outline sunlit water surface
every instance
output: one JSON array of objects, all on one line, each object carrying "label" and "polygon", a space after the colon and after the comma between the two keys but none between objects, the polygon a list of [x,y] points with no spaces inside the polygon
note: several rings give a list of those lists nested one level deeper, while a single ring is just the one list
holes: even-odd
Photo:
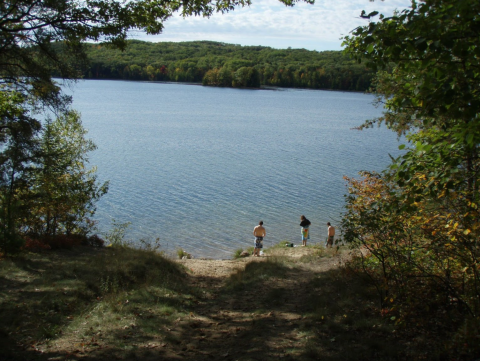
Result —
[{"label": "sunlit water surface", "polygon": [[96,216],[99,230],[104,233],[111,228],[111,221],[130,222],[127,238],[135,241],[160,239],[162,249],[170,253],[181,248],[197,257],[230,258],[236,249],[250,247],[253,243],[252,229],[262,219],[267,230],[266,247],[284,240],[300,243],[299,217],[303,214],[312,222],[310,243],[324,242],[326,237],[326,221],[338,226],[346,192],[343,176],[355,176],[361,170],[382,170],[389,162],[389,154],[398,155],[398,141],[393,133],[384,128],[359,131],[352,128],[382,113],[372,105],[373,96],[358,93],[300,90],[249,90],[217,88],[177,84],[88,80],[76,84],[72,91],[75,109],[81,112],[84,125],[99,148],[90,155],[91,164],[97,166],[100,181],[110,180],[110,190],[98,204]]}]

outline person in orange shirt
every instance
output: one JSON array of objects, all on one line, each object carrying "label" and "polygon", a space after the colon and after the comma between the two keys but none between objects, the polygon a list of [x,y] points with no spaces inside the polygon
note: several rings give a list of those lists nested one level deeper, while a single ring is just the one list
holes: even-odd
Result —
[{"label": "person in orange shirt", "polygon": [[266,231],[264,227],[263,226],[263,221],[260,221],[258,225],[254,228],[253,233],[255,237],[255,247],[254,249],[253,256],[260,256],[259,252],[263,247],[263,239],[266,235]]}]

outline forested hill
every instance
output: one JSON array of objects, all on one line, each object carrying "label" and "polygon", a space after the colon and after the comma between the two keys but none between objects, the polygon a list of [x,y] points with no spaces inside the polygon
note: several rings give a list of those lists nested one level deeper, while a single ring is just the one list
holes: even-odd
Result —
[{"label": "forested hill", "polygon": [[130,40],[125,51],[115,50],[99,44],[85,44],[91,67],[83,74],[86,79],[117,79],[185,82],[196,82],[212,86],[239,87],[250,87],[269,86],[299,88],[365,91],[369,88],[373,74],[362,65],[355,62],[340,51],[328,51],[320,52],[301,49],[285,49],[281,50],[262,46],[244,46],[208,41],[197,41],[176,43],[172,42],[163,42],[155,43]]}]

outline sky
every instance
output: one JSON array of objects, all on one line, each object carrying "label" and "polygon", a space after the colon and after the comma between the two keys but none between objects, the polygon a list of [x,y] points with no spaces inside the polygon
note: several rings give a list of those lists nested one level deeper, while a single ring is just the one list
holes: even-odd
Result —
[{"label": "sky", "polygon": [[132,33],[131,38],[139,40],[156,42],[165,41],[179,42],[183,41],[208,40],[241,45],[259,45],[282,49],[289,47],[320,51],[342,49],[342,37],[349,34],[352,30],[359,26],[368,24],[368,20],[359,17],[363,9],[368,13],[375,10],[386,16],[392,15],[395,9],[401,10],[407,8],[411,5],[411,0],[386,0],[382,1],[356,0],[316,0],[315,4],[298,3],[293,7],[287,7],[277,0],[252,0],[252,6],[238,9],[226,14],[217,13],[209,18],[197,17],[191,17],[185,18],[175,15],[164,23],[165,28],[162,34],[153,36],[144,34],[140,32]]}]

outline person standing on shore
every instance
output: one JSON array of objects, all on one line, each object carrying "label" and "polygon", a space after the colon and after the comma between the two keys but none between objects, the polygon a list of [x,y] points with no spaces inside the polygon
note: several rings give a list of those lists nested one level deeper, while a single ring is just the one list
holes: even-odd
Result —
[{"label": "person standing on shore", "polygon": [[260,221],[258,225],[254,228],[253,233],[255,237],[255,245],[254,249],[253,256],[260,256],[259,252],[263,247],[263,239],[266,235],[266,231],[264,227],[263,226],[263,221]]},{"label": "person standing on shore", "polygon": [[303,215],[302,214],[300,218],[301,220],[300,226],[303,228],[301,228],[302,242],[302,246],[306,246],[307,245],[307,241],[309,238],[309,227],[311,224],[311,222]]},{"label": "person standing on shore", "polygon": [[330,222],[327,222],[328,230],[328,235],[326,245],[326,247],[330,246],[331,248],[333,245],[335,233],[335,228],[332,226],[331,226]]}]

